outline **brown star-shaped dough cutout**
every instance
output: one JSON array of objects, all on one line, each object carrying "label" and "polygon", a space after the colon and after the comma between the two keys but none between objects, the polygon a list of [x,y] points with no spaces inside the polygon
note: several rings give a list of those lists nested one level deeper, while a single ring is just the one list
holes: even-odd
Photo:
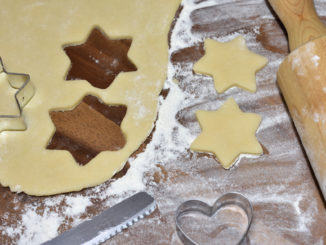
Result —
[{"label": "brown star-shaped dough cutout", "polygon": [[85,43],[78,45],[69,45],[64,47],[64,49],[71,61],[71,66],[65,80],[72,80],[81,79],[86,80],[95,87],[103,89],[108,88],[120,72],[125,72],[136,71],[137,67],[130,61],[127,55],[132,42],[132,39],[111,39],[107,36],[98,28],[94,28],[91,32]]},{"label": "brown star-shaped dough cutout", "polygon": [[120,125],[126,113],[126,106],[107,105],[102,102],[95,96],[87,95],[73,110],[67,111],[51,111],[50,114],[52,120],[56,128],[55,132],[46,149],[65,150],[70,152],[78,164],[85,165],[94,158],[98,154],[103,151],[116,151],[120,149],[124,146],[126,141],[120,128]]}]

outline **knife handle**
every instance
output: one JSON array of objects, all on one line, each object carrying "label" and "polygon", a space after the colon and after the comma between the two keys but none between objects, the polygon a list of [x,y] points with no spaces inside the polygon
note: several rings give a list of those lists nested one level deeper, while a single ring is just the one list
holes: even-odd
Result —
[{"label": "knife handle", "polygon": [[290,52],[305,43],[321,36],[326,35],[326,28],[319,18],[315,10],[314,4],[314,0],[268,0],[270,4],[274,10],[277,14],[284,25],[288,34]]}]

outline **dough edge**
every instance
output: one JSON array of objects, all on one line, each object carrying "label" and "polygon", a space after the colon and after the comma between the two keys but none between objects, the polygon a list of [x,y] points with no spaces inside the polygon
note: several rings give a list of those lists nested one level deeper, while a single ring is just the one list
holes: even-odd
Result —
[{"label": "dough edge", "polygon": [[[29,130],[22,132],[7,132],[0,135],[0,181],[3,186],[9,186],[12,191],[23,192],[32,195],[49,195],[78,190],[97,185],[109,179],[124,166],[129,157],[144,141],[153,129],[158,107],[158,97],[166,78],[166,74],[168,58],[168,32],[180,0],[158,1],[136,1],[132,0],[124,1],[115,0],[105,1],[97,1],[96,6],[87,4],[86,0],[80,1],[76,7],[73,1],[40,2],[32,1],[20,1],[14,2],[3,0],[2,4],[11,13],[6,16],[0,15],[0,20],[20,24],[9,30],[12,24],[0,26],[0,33],[5,33],[0,39],[0,51],[8,71],[29,73],[36,88],[36,94],[25,109],[26,121]],[[121,126],[122,130],[126,136],[128,142],[122,150],[115,152],[102,152],[88,164],[84,167],[77,165],[69,152],[44,149],[54,131],[54,127],[48,114],[49,110],[75,107],[85,94],[92,94],[99,97],[107,104],[123,104],[128,106],[127,114]],[[133,42],[128,55],[138,68],[138,72],[121,73],[108,89],[102,90],[94,88],[85,81],[65,81],[64,78],[70,65],[69,59],[62,50],[62,46],[69,43],[78,43],[86,39],[90,31],[95,26],[100,26],[110,38],[118,38],[133,37]],[[42,29],[42,24],[34,26],[32,22],[47,15],[49,11],[62,10],[63,6],[65,10],[49,17],[46,24],[53,25],[53,33]],[[65,30],[61,30],[57,21],[64,20],[63,15],[72,14],[67,10],[71,5],[76,9],[69,27],[64,23]],[[126,17],[140,20],[136,24],[122,19]],[[145,109],[145,117],[138,117],[140,108]],[[30,30],[24,28],[24,20],[30,21]],[[123,17],[117,17],[116,9],[120,7]],[[138,34],[139,30],[147,30],[150,35],[141,36],[145,33]],[[143,5],[146,9],[135,9],[135,4]],[[40,41],[42,48],[38,51],[35,41]],[[38,40],[36,33],[42,34],[42,40]],[[81,18],[79,14],[87,14],[87,18]],[[42,52],[46,51],[47,56],[42,59]],[[51,91],[50,102],[46,91]],[[115,91],[125,91],[124,96]],[[151,56],[152,52],[156,53],[154,60]],[[106,11],[104,16],[100,14],[101,10]],[[49,102],[43,107],[43,101]],[[120,26],[113,28],[114,23]],[[49,8],[43,8],[47,3]],[[53,35],[58,38],[53,41]],[[19,45],[24,45],[20,50]],[[155,34],[150,30],[156,30]],[[24,15],[19,13],[24,11]]]}]

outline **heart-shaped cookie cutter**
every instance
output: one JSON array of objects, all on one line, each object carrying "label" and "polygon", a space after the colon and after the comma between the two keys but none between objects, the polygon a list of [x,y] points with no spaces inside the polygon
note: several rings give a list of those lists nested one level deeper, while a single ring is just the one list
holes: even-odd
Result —
[{"label": "heart-shaped cookie cutter", "polygon": [[183,230],[180,224],[180,218],[183,216],[192,212],[198,212],[203,214],[209,217],[211,217],[220,209],[226,206],[234,205],[242,209],[246,213],[247,217],[247,226],[245,231],[240,239],[236,244],[238,245],[243,243],[246,239],[252,220],[253,216],[253,211],[252,206],[249,200],[241,194],[233,192],[229,193],[226,193],[216,200],[213,206],[209,206],[209,205],[201,201],[197,200],[189,200],[181,204],[178,208],[176,214],[175,221],[176,225],[177,233],[181,241],[186,245],[200,245],[189,237]]},{"label": "heart-shaped cookie cutter", "polygon": [[15,130],[26,130],[26,125],[24,121],[23,114],[23,109],[30,100],[34,95],[35,91],[34,87],[30,81],[30,76],[27,74],[7,72],[2,61],[0,56],[0,73],[5,73],[7,76],[8,82],[11,87],[18,89],[18,90],[15,94],[15,100],[19,110],[19,115],[1,115],[0,111],[0,134],[2,131]]}]

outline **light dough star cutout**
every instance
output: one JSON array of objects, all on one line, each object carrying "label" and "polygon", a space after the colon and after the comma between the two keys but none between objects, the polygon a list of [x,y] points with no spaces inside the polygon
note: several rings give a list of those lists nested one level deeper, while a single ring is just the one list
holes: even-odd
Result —
[{"label": "light dough star cutout", "polygon": [[244,38],[241,36],[238,37],[229,42],[225,43],[218,42],[214,40],[208,39],[205,40],[205,46],[206,54],[195,64],[193,69],[197,73],[208,75],[213,77],[217,92],[221,93],[234,86],[237,86],[251,92],[256,92],[256,81],[255,76],[256,72],[265,66],[268,61],[265,57],[258,55],[250,51],[246,46]]},{"label": "light dough star cutout", "polygon": [[246,113],[242,112],[236,103],[233,98],[229,98],[217,111],[197,111],[196,116],[200,124],[202,131],[200,135],[195,139],[190,148],[195,151],[202,152],[209,152],[214,153],[224,168],[229,169],[240,154],[254,154],[258,155],[262,154],[262,148],[255,135],[261,121],[261,116],[253,113]]}]

